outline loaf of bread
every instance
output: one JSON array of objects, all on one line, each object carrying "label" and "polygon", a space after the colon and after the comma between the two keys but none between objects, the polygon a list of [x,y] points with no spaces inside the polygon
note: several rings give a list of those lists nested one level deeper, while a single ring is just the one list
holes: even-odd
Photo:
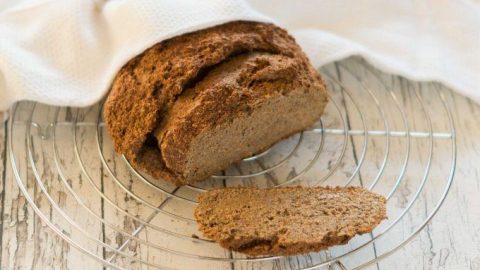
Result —
[{"label": "loaf of bread", "polygon": [[266,149],[275,143],[314,124],[323,113],[328,97],[324,82],[291,36],[284,30],[271,24],[236,21],[176,37],[158,43],[130,61],[118,72],[104,106],[104,120],[117,152],[125,155],[136,169],[142,170],[157,178],[181,185],[205,179],[227,167],[234,162]]},{"label": "loaf of bread", "polygon": [[386,216],[386,201],[384,197],[364,189],[356,187],[339,188],[321,187],[284,187],[268,189],[248,188],[226,188],[218,189],[199,195],[199,204],[195,210],[195,217],[198,223],[199,229],[206,237],[215,241],[225,248],[254,256],[261,255],[294,255],[323,250],[332,245],[345,244],[355,235],[371,232]]}]

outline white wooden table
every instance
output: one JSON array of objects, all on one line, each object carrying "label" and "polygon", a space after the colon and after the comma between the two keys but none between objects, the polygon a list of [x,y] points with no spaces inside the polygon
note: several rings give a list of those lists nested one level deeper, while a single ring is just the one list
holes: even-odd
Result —
[{"label": "white wooden table", "polygon": [[[456,123],[458,150],[457,172],[453,186],[443,206],[428,226],[403,248],[371,269],[480,269],[480,119],[480,106],[466,98],[446,89],[446,95]],[[101,264],[82,254],[64,242],[43,223],[35,215],[18,188],[7,153],[7,124],[0,129],[0,213],[2,228],[0,232],[1,260],[1,269],[103,269]],[[434,83],[417,84],[396,76],[382,75],[387,77],[386,81],[391,83],[390,87],[397,87],[408,84],[420,91],[424,99],[428,101],[438,85]],[[403,102],[408,102],[412,95],[402,94]],[[351,59],[341,63],[350,66]],[[406,218],[413,220],[417,218],[414,214]],[[277,268],[285,269],[289,268],[287,264]],[[425,205],[436,201],[429,202],[427,195]],[[131,247],[130,251],[135,253],[135,247]],[[25,138],[13,138],[13,140],[22,140]],[[21,170],[28,168],[21,165]],[[124,226],[131,228],[131,223]],[[395,154],[396,148],[390,150]],[[135,264],[131,268],[138,268]]]}]

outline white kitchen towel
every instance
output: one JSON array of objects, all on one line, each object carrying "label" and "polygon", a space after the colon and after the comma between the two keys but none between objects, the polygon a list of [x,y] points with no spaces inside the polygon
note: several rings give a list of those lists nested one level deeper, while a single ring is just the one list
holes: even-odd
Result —
[{"label": "white kitchen towel", "polygon": [[0,2],[0,111],[6,109],[13,103],[20,100],[32,100],[54,105],[71,106],[85,106],[95,103],[106,93],[115,74],[124,63],[155,43],[173,36],[234,20],[272,21],[289,30],[297,40],[316,67],[353,54],[362,56],[378,68],[416,80],[437,80],[480,103],[480,36],[480,2],[472,0],[442,1],[434,0],[417,1],[360,0],[354,1],[340,0],[124,0],[4,0]]}]

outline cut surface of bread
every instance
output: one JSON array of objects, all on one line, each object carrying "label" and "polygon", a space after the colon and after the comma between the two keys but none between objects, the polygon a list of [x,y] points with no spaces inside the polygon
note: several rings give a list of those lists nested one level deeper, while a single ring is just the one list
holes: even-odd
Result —
[{"label": "cut surface of bread", "polygon": [[314,124],[323,112],[328,100],[328,95],[323,81],[294,40],[285,30],[268,23],[237,21],[182,35],[158,43],[130,61],[118,72],[104,106],[104,118],[108,132],[112,137],[116,151],[126,156],[134,168],[144,171],[156,178],[166,180],[179,186],[201,180],[227,167],[232,163],[264,149],[285,138]]},{"label": "cut surface of bread", "polygon": [[386,201],[384,197],[359,187],[286,187],[265,189],[240,187],[242,188],[221,188],[204,193],[199,196],[199,204],[195,210],[195,216],[200,230],[206,237],[215,241],[225,248],[252,256],[265,255],[294,255],[320,251],[334,245],[345,244],[356,235],[371,232],[386,216]]}]

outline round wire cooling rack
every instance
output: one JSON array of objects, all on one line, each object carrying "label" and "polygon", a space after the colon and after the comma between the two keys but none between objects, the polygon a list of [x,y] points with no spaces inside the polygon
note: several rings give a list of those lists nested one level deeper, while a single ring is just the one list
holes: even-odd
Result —
[{"label": "round wire cooling rack", "polygon": [[[323,67],[321,71],[327,82],[332,98],[322,119],[312,128],[281,142],[264,152],[245,159],[206,181],[193,185],[178,187],[156,180],[134,169],[126,158],[115,154],[102,120],[102,104],[82,109],[52,107],[29,102],[20,103],[12,109],[9,124],[9,155],[15,177],[20,189],[38,217],[61,238],[79,251],[111,268],[124,269],[149,267],[163,269],[257,269],[265,268],[286,269],[359,269],[382,265],[381,260],[402,248],[424,228],[441,207],[452,183],[456,164],[455,127],[445,95],[440,86],[426,98],[422,86],[402,79],[394,79],[379,72],[360,59],[354,58]],[[347,245],[334,247],[322,252],[290,257],[249,257],[223,249],[197,232],[193,214],[198,194],[214,187],[252,185],[267,187],[290,185],[352,185],[363,186],[387,197],[388,218],[370,234],[355,237]]]}]

